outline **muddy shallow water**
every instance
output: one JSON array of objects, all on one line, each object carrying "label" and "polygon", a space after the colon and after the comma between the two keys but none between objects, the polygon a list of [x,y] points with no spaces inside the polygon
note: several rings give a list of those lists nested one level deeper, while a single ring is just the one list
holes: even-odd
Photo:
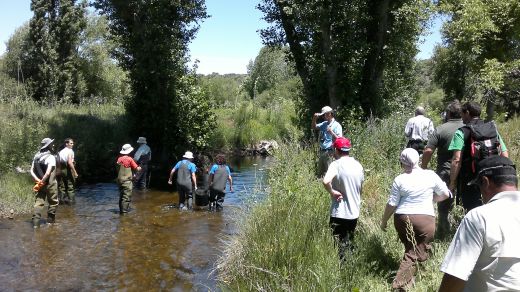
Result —
[{"label": "muddy shallow water", "polygon": [[221,253],[223,236],[236,232],[234,221],[237,211],[250,201],[254,189],[262,185],[264,170],[269,161],[265,159],[248,159],[230,164],[236,170],[233,174],[235,193],[227,193],[223,212],[209,212],[204,209],[189,211],[181,211],[167,206],[177,202],[177,193],[150,190],[145,192],[134,191],[132,199],[132,212],[125,216],[118,215],[118,185],[109,183],[84,186],[77,191],[77,204],[73,206],[59,206],[56,217],[57,223],[50,225],[44,223],[40,229],[33,230],[29,215],[18,216],[14,220],[0,219],[0,290],[55,290],[59,291],[82,290],[144,290],[199,291],[218,290],[214,263]]}]

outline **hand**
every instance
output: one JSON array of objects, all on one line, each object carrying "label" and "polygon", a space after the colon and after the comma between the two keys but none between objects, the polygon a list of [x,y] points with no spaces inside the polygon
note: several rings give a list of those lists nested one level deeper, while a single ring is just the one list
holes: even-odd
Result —
[{"label": "hand", "polygon": [[172,179],[168,180],[168,184],[171,185],[172,185],[172,180],[170,180]]},{"label": "hand", "polygon": [[76,174],[72,176],[74,177],[72,178],[77,179],[79,175],[77,174]]},{"label": "hand", "polygon": [[332,190],[332,192],[331,196],[338,202],[339,202],[343,199],[343,195],[338,191],[336,190]]},{"label": "hand", "polygon": [[450,182],[449,187],[450,192],[453,193],[454,193],[454,192],[456,188],[456,182]]},{"label": "hand", "polygon": [[383,222],[383,220],[380,225],[380,227],[382,231],[386,232],[387,228],[387,222]]},{"label": "hand", "polygon": [[327,127],[327,132],[332,135],[334,135],[334,133],[331,127],[329,127],[331,126]]},{"label": "hand", "polygon": [[233,186],[230,186],[230,192],[234,192]]},{"label": "hand", "polygon": [[314,117],[316,117],[316,118],[322,115],[320,114],[322,113],[314,113]]}]

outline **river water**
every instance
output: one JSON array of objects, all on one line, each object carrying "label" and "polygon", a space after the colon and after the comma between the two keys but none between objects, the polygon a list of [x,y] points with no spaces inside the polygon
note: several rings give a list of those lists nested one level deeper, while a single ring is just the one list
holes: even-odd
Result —
[{"label": "river water", "polygon": [[132,199],[132,212],[125,216],[118,215],[118,189],[116,184],[110,183],[82,186],[77,192],[77,204],[73,206],[58,206],[55,224],[42,224],[42,228],[33,230],[29,215],[17,216],[14,220],[0,219],[0,291],[27,290],[47,291],[140,290],[199,291],[213,291],[218,290],[214,265],[222,250],[222,239],[236,231],[235,221],[238,211],[253,200],[252,196],[263,189],[264,173],[270,159],[248,158],[229,163],[233,171],[235,193],[227,193],[223,212],[210,212],[204,209],[181,211],[168,206],[177,202],[177,193],[149,190],[145,192],[134,191]]}]

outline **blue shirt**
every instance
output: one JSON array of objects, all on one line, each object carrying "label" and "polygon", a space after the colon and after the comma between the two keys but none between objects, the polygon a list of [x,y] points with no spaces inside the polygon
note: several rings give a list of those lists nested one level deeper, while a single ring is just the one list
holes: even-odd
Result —
[{"label": "blue shirt", "polygon": [[195,164],[186,159],[183,160],[178,162],[174,167],[175,170],[178,170],[182,163],[183,164],[188,164],[187,166],[191,173],[195,173],[196,172],[196,168]]},{"label": "blue shirt", "polygon": [[[332,149],[333,139],[332,135],[327,131],[328,126],[329,128],[329,123],[327,120],[316,125],[316,126],[321,132],[320,143],[320,147],[323,151],[324,150]],[[333,132],[338,136],[343,136],[342,132],[342,128],[341,124],[334,119],[330,122],[330,126]]]},{"label": "blue shirt", "polygon": [[[209,172],[209,174],[215,174],[216,170],[218,169],[218,165],[216,164],[214,164],[211,168]],[[227,171],[228,175],[231,175],[231,173],[230,169],[226,164],[225,167]]]}]

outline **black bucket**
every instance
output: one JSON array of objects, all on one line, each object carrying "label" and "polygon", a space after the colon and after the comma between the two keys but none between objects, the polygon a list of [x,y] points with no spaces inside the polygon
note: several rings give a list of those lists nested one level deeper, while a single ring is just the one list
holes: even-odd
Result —
[{"label": "black bucket", "polygon": [[207,206],[209,203],[209,196],[208,191],[201,189],[197,189],[195,192],[195,204],[198,206]]}]

